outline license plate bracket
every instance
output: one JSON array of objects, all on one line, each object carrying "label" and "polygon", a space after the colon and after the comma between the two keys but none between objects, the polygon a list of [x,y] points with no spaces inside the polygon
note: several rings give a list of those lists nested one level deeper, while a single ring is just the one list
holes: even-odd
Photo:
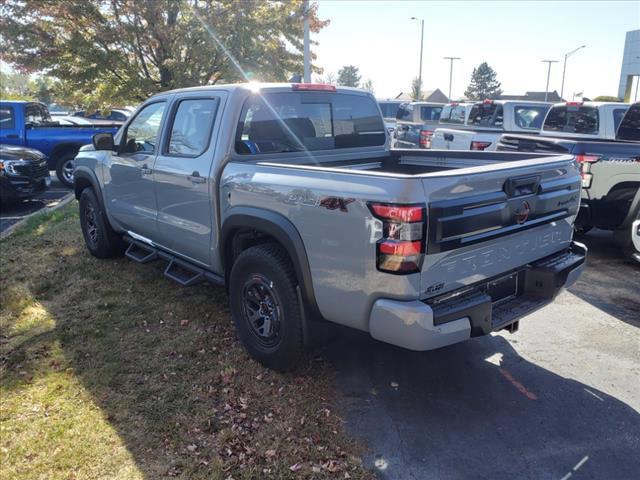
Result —
[{"label": "license plate bracket", "polygon": [[513,273],[508,275],[491,281],[486,284],[485,292],[490,296],[494,305],[500,304],[510,300],[518,295],[518,272]]}]

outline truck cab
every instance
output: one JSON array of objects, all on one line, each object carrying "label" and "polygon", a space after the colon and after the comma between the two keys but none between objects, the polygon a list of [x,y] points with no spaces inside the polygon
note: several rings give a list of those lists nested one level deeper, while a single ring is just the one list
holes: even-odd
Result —
[{"label": "truck cab", "polygon": [[485,100],[473,104],[469,113],[467,123],[458,127],[450,128],[439,125],[433,134],[432,147],[438,149],[491,151],[496,149],[497,143],[502,134],[510,132],[534,134],[539,131],[551,103],[541,102],[501,100]]},{"label": "truck cab", "polygon": [[420,148],[427,149],[431,148],[431,138],[440,118],[444,105],[441,103],[419,101],[404,104],[399,107],[397,114],[396,130],[394,137],[394,146],[397,148]]},{"label": "truck cab", "polygon": [[0,102],[0,143],[32,148],[42,152],[47,158],[48,168],[55,171],[60,181],[67,186],[73,186],[74,159],[81,146],[91,143],[94,134],[108,132],[115,133],[120,125],[62,125],[52,118],[47,108],[43,103],[27,101],[4,101]]},{"label": "truck cab", "polygon": [[555,104],[550,108],[545,118],[540,132],[541,136],[589,139],[616,140],[616,132],[630,104],[611,102],[564,102]]}]

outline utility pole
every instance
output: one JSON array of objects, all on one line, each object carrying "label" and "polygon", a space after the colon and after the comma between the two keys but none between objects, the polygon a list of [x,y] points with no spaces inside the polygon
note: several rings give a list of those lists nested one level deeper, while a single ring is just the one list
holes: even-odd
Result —
[{"label": "utility pole", "polygon": [[550,75],[551,64],[554,63],[558,63],[558,61],[552,60],[542,60],[543,63],[548,63],[548,71],[547,78],[544,101],[546,102],[548,98],[549,85]]},{"label": "utility pole", "polygon": [[311,81],[310,48],[309,14],[309,1],[305,0],[303,5],[304,13],[304,50],[303,54],[304,70],[304,83],[310,83]]},{"label": "utility pole", "polygon": [[422,85],[422,73],[423,51],[424,29],[424,19],[420,19],[416,17],[411,17],[411,21],[412,20],[420,21],[421,27],[421,39],[420,46],[419,69],[419,77],[418,75],[420,89],[420,93],[421,93]]},{"label": "utility pole", "polygon": [[443,57],[443,59],[447,59],[450,60],[450,70],[449,87],[448,96],[450,102],[452,99],[451,95],[452,93],[452,76],[453,62],[462,58],[460,57]]},{"label": "utility pole", "polygon": [[564,55],[564,62],[562,80],[560,97],[563,98],[564,86],[565,80],[566,66],[568,57],[575,53],[581,49],[586,47],[586,45],[581,45],[581,46],[569,52]]}]

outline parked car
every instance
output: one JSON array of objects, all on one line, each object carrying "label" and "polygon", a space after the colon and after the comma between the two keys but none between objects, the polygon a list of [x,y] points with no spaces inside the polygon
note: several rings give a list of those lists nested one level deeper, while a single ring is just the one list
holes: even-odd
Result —
[{"label": "parked car", "polygon": [[543,123],[540,135],[545,136],[571,138],[612,140],[616,138],[616,132],[630,104],[612,102],[565,102],[552,105]]},{"label": "parked car", "polygon": [[90,114],[85,111],[79,111],[72,114],[77,117],[81,117],[89,119],[98,120],[104,120],[122,122],[126,121],[131,114],[131,112],[127,109],[112,109],[108,114],[104,114],[99,111],[96,111]]},{"label": "parked car", "polygon": [[74,195],[79,199],[80,223],[88,251],[99,259],[121,254],[142,263],[161,258],[169,261],[164,274],[185,286],[206,280],[227,285],[232,315],[240,338],[251,355],[271,368],[288,369],[296,365],[319,322],[328,321],[367,331],[378,340],[414,350],[430,350],[502,329],[515,332],[520,318],[550,302],[562,287],[573,284],[583,268],[587,248],[572,241],[573,223],[579,204],[580,174],[572,156],[492,152],[447,152],[390,150],[379,109],[372,94],[362,90],[318,84],[238,84],[201,87],[164,92],[149,98],[117,134],[95,134],[92,144],[78,153]]},{"label": "parked car", "polygon": [[57,124],[51,117],[46,106],[40,102],[17,101],[1,101],[0,102],[0,143],[22,146],[37,149],[47,156],[49,169],[56,170],[57,176],[64,185],[73,186],[74,157],[81,146],[90,143],[93,135],[102,132],[115,132],[119,126],[114,124],[97,126],[83,125],[70,126]]},{"label": "parked car", "polygon": [[396,124],[396,115],[399,108],[403,103],[406,103],[406,101],[395,99],[385,99],[387,100],[378,99],[377,101],[383,116],[385,126],[390,138],[393,138],[394,133]]},{"label": "parked car", "polygon": [[412,102],[401,105],[397,113],[396,129],[394,136],[394,146],[397,148],[421,148],[426,149],[431,148],[431,138],[440,117],[444,104],[431,102]]},{"label": "parked car", "polygon": [[45,155],[37,150],[5,144],[0,144],[0,200],[3,205],[30,198],[46,190],[49,186],[51,181]]},{"label": "parked car", "polygon": [[[637,218],[640,207],[640,102],[629,108],[625,107],[626,115],[620,120],[618,132],[623,136],[617,140],[595,138],[589,133],[583,136],[570,132],[570,137],[564,137],[565,132],[561,132],[562,137],[538,136],[506,135],[500,139],[498,150],[512,152],[536,152],[570,154],[574,155],[581,168],[582,182],[582,198],[579,215],[575,224],[579,231],[585,232],[594,227],[617,231],[616,235],[624,244],[629,242],[628,233],[631,223]],[[603,110],[613,119],[612,109],[599,110],[589,105],[590,113],[584,112],[579,115],[593,115],[596,111],[603,120]],[[548,115],[556,115],[552,108]],[[599,120],[600,125],[607,122]],[[578,120],[579,125],[585,123]]]},{"label": "parked car", "polygon": [[551,103],[527,101],[493,100],[486,100],[482,102],[474,103],[469,114],[467,124],[454,128],[445,128],[438,126],[433,135],[432,148],[437,149],[468,150],[495,150],[499,138],[506,133],[538,133]]}]

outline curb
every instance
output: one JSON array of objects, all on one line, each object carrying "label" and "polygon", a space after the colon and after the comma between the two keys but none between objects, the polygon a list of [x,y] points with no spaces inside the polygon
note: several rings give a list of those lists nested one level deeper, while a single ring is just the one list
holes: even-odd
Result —
[{"label": "curb", "polygon": [[58,203],[50,207],[43,208],[24,217],[16,223],[12,225],[0,234],[0,239],[4,239],[8,237],[18,229],[29,219],[38,215],[46,214],[54,211],[63,207],[69,203],[75,198],[73,192],[70,192],[63,197],[62,197]]}]

